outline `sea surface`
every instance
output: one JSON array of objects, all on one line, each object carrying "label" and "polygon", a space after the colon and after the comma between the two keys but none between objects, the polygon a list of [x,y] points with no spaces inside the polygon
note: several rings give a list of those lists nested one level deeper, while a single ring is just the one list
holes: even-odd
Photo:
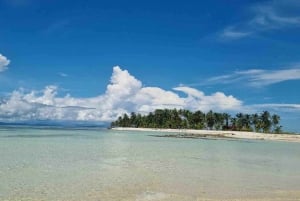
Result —
[{"label": "sea surface", "polygon": [[14,127],[0,127],[0,200],[9,200],[78,201],[103,201],[132,200],[137,201],[160,200],[180,201],[201,200],[300,200],[300,143],[266,141],[232,140],[185,139],[154,137],[149,135],[162,133],[117,131],[93,128],[77,129]]}]

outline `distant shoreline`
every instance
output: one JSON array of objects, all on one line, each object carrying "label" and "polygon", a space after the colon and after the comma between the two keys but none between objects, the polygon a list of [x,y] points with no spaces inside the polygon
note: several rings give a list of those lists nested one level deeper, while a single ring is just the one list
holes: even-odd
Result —
[{"label": "distant shoreline", "polygon": [[260,133],[255,132],[233,131],[226,131],[208,130],[204,130],[182,129],[175,129],[143,128],[121,127],[114,127],[116,128],[111,128],[112,130],[123,131],[136,131],[153,132],[157,132],[172,133],[164,136],[158,136],[161,137],[166,137],[189,138],[217,138],[215,139],[222,138],[241,139],[260,140],[284,141],[287,142],[296,142],[300,143],[300,135],[294,134],[282,134]]}]

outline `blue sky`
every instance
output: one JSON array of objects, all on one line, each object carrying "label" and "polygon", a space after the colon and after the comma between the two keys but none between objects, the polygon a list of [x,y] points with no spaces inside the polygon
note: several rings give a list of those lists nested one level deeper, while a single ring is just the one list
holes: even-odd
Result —
[{"label": "blue sky", "polygon": [[[211,109],[232,112],[238,111],[253,112],[268,110],[281,114],[284,128],[299,131],[300,111],[300,53],[300,2],[296,0],[272,1],[166,1],[97,1],[87,0],[83,1],[33,0],[1,0],[0,5],[0,105],[0,120],[5,121],[15,121],[31,119],[56,119],[108,121],[120,113],[134,111],[146,112],[159,107],[182,107],[190,109]],[[166,98],[160,101],[157,93]],[[225,96],[218,96],[217,91]],[[148,100],[140,99],[148,96]],[[220,102],[212,101],[217,98]],[[117,65],[121,67],[112,69]]]}]

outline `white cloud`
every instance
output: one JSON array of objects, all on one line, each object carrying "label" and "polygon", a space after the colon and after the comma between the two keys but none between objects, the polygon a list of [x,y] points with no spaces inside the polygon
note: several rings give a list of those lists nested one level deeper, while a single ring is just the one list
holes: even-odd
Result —
[{"label": "white cloud", "polygon": [[271,104],[260,104],[252,105],[253,108],[272,108],[278,110],[286,110],[284,111],[290,110],[294,112],[299,112],[300,110],[300,104],[282,104],[275,103]]},{"label": "white cloud", "polygon": [[61,72],[57,74],[60,76],[63,77],[68,77],[68,74]]},{"label": "white cloud", "polygon": [[249,36],[253,34],[272,30],[277,29],[296,27],[300,26],[300,5],[299,1],[289,0],[283,1],[270,1],[262,3],[257,4],[251,7],[250,12],[252,12],[252,17],[247,20],[238,23],[234,25],[231,25],[227,27],[221,32],[220,37],[224,39],[238,39]]},{"label": "white cloud", "polygon": [[290,69],[284,70],[266,71],[261,73],[255,74],[253,74],[252,79],[252,85],[257,86],[264,85],[268,85],[272,84],[289,80],[299,80],[300,78],[300,68],[298,69]]},{"label": "white cloud", "polygon": [[[61,120],[84,121],[109,121],[113,120],[124,113],[135,112],[146,113],[158,108],[184,108],[194,110],[199,110],[208,111],[210,108],[216,111],[233,110],[238,110],[243,106],[241,101],[232,96],[227,96],[221,92],[217,92],[211,95],[206,95],[201,91],[188,87],[177,87],[170,91],[155,87],[143,87],[142,83],[126,70],[122,70],[119,66],[114,67],[110,82],[105,93],[96,97],[86,98],[77,98],[67,95],[64,98],[57,95],[58,88],[55,86],[47,86],[43,91],[36,91],[26,92],[22,89],[12,92],[10,96],[0,101],[0,121],[40,120]],[[187,97],[180,97],[176,91],[185,93]]]},{"label": "white cloud", "polygon": [[289,69],[273,70],[269,70],[253,69],[242,71],[237,71],[232,74],[213,77],[207,80],[207,84],[226,84],[240,82],[246,83],[250,86],[257,87],[261,87],[281,82],[292,80],[300,80],[300,65],[296,65]]},{"label": "white cloud", "polygon": [[176,87],[178,88],[174,88],[174,90],[179,91],[186,93],[188,97],[184,99],[185,103],[185,108],[193,110],[198,110],[207,111],[211,109],[216,110],[214,111],[234,110],[238,111],[237,110],[241,109],[242,105],[242,101],[241,101],[230,95],[231,96],[226,96],[225,94],[221,92],[217,92],[211,95],[206,95],[202,92],[196,89],[188,87]]},{"label": "white cloud", "polygon": [[10,60],[7,59],[4,55],[0,54],[0,72],[2,72],[6,70],[8,65],[10,64]]},{"label": "white cloud", "polygon": [[221,36],[223,38],[233,39],[237,39],[241,38],[246,37],[252,34],[252,32],[248,32],[239,30],[235,30],[235,28],[233,27],[228,27],[226,28],[222,31]]},{"label": "white cloud", "polygon": [[300,25],[300,18],[299,14],[297,15],[289,15],[286,13],[284,13],[285,9],[288,9],[292,7],[296,4],[299,4],[296,2],[287,1],[287,2],[282,4],[277,2],[272,1],[268,3],[263,5],[258,5],[252,8],[255,14],[254,18],[250,21],[250,24],[261,26],[268,29],[279,28],[291,25]]},{"label": "white cloud", "polygon": [[160,88],[156,87],[144,87],[140,89],[139,93],[137,93],[133,99],[133,100],[137,105],[136,104],[136,109],[137,111],[146,113],[152,111],[157,108],[183,108],[184,106],[184,101],[183,99],[179,97],[179,95],[171,91],[166,91]]}]

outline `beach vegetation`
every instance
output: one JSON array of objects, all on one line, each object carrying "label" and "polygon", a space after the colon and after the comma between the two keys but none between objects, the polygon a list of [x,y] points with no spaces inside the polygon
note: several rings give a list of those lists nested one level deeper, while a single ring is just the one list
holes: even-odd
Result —
[{"label": "beach vegetation", "polygon": [[206,113],[199,110],[194,112],[188,110],[182,109],[158,109],[146,115],[138,114],[133,112],[129,115],[125,114],[121,116],[115,121],[111,123],[111,127],[123,127],[146,128],[176,129],[198,129],[219,130],[250,131],[269,133],[271,132],[276,133],[282,133],[282,127],[280,124],[280,116],[276,114],[271,114],[267,111],[263,111],[263,112],[259,114],[257,113],[253,114],[237,113],[236,115],[232,115],[227,113],[222,113],[214,112],[211,110]]}]

